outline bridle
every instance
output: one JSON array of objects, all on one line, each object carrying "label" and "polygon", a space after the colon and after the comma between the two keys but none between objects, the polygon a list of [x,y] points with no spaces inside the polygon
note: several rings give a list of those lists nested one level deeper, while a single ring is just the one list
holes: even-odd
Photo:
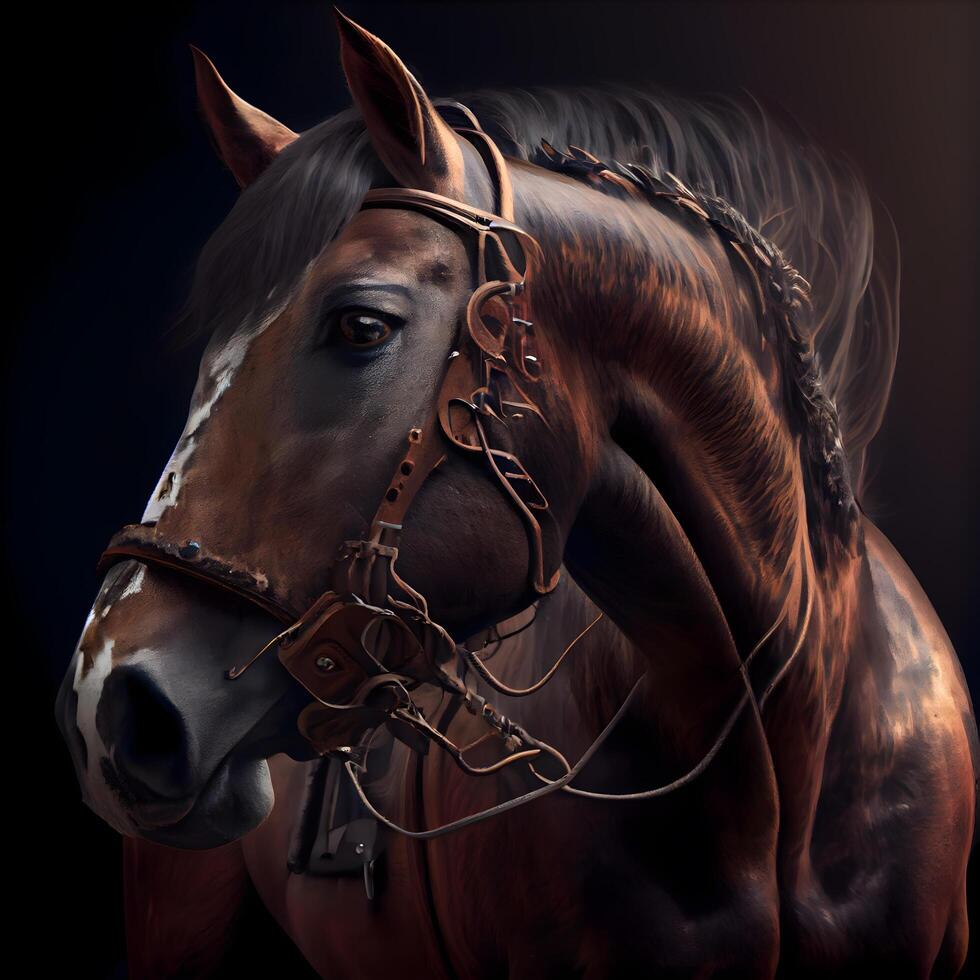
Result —
[{"label": "bridle", "polygon": [[[259,606],[286,626],[247,662],[226,672],[232,682],[268,651],[276,647],[281,663],[313,699],[298,715],[298,729],[319,754],[339,756],[363,805],[383,825],[415,839],[431,839],[484,820],[557,791],[604,800],[640,800],[665,795],[692,781],[710,764],[754,695],[747,671],[753,659],[781,625],[785,610],[739,665],[745,689],[709,750],[690,772],[666,785],[634,794],[596,794],[570,785],[610,735],[631,704],[646,675],[640,676],[614,715],[574,766],[560,752],[497,710],[465,681],[470,670],[496,691],[517,698],[540,690],[598,618],[580,633],[539,681],[520,690],[501,683],[475,653],[456,643],[447,630],[430,618],[427,600],[400,577],[397,568],[401,533],[409,508],[422,487],[453,450],[483,459],[488,473],[524,522],[529,544],[528,584],[538,598],[552,592],[559,582],[558,562],[549,570],[541,522],[549,517],[547,500],[517,455],[491,445],[491,424],[533,418],[547,426],[547,421],[529,393],[542,377],[528,301],[528,276],[541,248],[513,219],[513,201],[506,165],[496,145],[469,116],[473,126],[456,130],[476,146],[494,179],[499,215],[421,189],[383,188],[367,192],[361,210],[382,208],[414,211],[443,224],[475,244],[476,278],[438,393],[427,418],[409,427],[406,447],[363,539],[345,541],[329,572],[330,588],[302,611],[238,563],[212,553],[198,541],[167,541],[152,522],[126,526],[113,537],[99,562],[100,571],[129,558],[166,568],[231,592]],[[521,762],[543,785],[510,800],[431,830],[410,831],[386,818],[369,800],[361,783],[372,741],[382,727],[421,755],[434,743],[470,776],[487,775]],[[466,751],[428,721],[411,694],[422,685],[434,685],[486,724],[489,733],[502,739],[504,754],[493,763],[477,766],[466,760]],[[809,624],[813,593],[807,581],[807,606],[797,643],[777,682],[800,650]],[[534,768],[544,754],[557,763],[563,774],[553,779]]]}]

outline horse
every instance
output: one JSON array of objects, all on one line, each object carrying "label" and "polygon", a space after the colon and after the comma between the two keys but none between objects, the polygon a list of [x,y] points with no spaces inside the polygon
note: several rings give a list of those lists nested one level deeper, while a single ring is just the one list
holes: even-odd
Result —
[{"label": "horse", "polygon": [[956,976],[968,946],[965,876],[974,827],[978,735],[967,688],[949,639],[913,574],[861,507],[865,451],[883,415],[898,340],[888,284],[874,256],[869,198],[851,172],[747,110],[611,92],[479,94],[449,103],[431,99],[390,46],[338,12],[341,59],[356,108],[300,135],[232,93],[205,55],[194,50],[199,99],[218,152],[244,191],[201,257],[187,316],[209,338],[185,428],[139,523],[115,536],[103,556],[104,577],[55,705],[86,803],[124,837],[128,951],[133,976],[214,975],[229,958],[244,902],[254,892],[318,975],[371,977],[398,971],[430,977],[649,976]]}]

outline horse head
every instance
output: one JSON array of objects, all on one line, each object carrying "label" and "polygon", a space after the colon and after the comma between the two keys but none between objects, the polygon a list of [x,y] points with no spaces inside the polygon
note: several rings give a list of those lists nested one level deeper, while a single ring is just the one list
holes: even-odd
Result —
[{"label": "horse head", "polygon": [[[219,586],[247,582],[251,595],[190,580],[163,562],[118,553],[106,572],[60,694],[57,710],[88,804],[120,831],[167,843],[205,847],[238,837],[261,821],[273,803],[265,759],[276,752],[311,755],[294,722],[307,693],[270,657],[233,682],[226,675],[282,630],[268,610],[248,599],[266,595],[271,611],[303,612],[331,583],[331,570],[345,541],[361,539],[415,428],[426,426],[464,322],[479,261],[477,238],[414,210],[376,207],[359,210],[266,315],[215,333],[204,355],[186,426],[134,533],[168,545],[173,560],[229,569]],[[533,549],[520,513],[473,453],[449,449],[415,498],[400,545],[399,575],[429,601],[429,613],[453,635],[463,636],[526,606],[536,597],[530,567]],[[506,186],[496,186],[479,149],[451,128],[398,58],[379,40],[341,17],[342,63],[384,173],[378,183],[418,189],[490,212],[499,209]],[[552,580],[586,474],[572,462],[581,456],[578,429],[553,423],[513,385],[500,371],[491,391],[502,427],[510,423],[523,454],[539,458],[546,488],[562,499],[540,522],[541,565]],[[297,135],[232,94],[203,55],[195,52],[200,99],[221,155],[247,193]],[[509,230],[492,235],[502,262],[515,239]],[[479,324],[499,326],[491,296]],[[546,352],[527,343],[521,350],[529,365]]]},{"label": "horse head", "polygon": [[[526,607],[555,588],[562,561],[675,692],[656,708],[660,726],[681,731],[682,755],[696,761],[743,689],[738,655],[778,620],[805,632],[803,579],[812,562],[801,515],[805,480],[792,413],[780,400],[787,369],[776,345],[744,326],[759,319],[760,268],[778,261],[745,256],[724,220],[673,177],[611,169],[581,150],[564,157],[546,145],[541,167],[507,160],[464,106],[436,106],[388,45],[339,16],[343,66],[371,146],[367,195],[293,281],[277,283],[253,312],[212,332],[185,428],[140,521],[117,535],[104,555],[105,578],[64,683],[57,708],[88,804],[122,832],[178,845],[208,847],[240,836],[261,821],[273,804],[266,759],[282,751],[301,759],[340,745],[311,734],[346,706],[330,695],[347,666],[384,678],[387,693],[438,678],[453,691],[447,667],[459,640]],[[200,99],[220,153],[246,192],[276,200],[305,140],[231,93],[203,55],[195,53]],[[370,623],[409,623],[399,662],[385,661]],[[735,245],[752,276],[736,277],[725,247]],[[765,782],[767,769],[757,720],[749,719]],[[341,621],[355,650],[336,647]],[[652,205],[682,208],[688,224]],[[514,738],[509,722],[491,715],[501,734]],[[705,731],[692,734],[688,717],[696,711]]]}]

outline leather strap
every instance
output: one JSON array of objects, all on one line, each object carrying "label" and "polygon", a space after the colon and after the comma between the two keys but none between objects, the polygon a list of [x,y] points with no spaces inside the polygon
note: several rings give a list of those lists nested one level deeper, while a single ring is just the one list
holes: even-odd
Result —
[{"label": "leather strap", "polygon": [[114,564],[127,559],[133,559],[147,564],[165,568],[204,582],[248,600],[285,624],[291,624],[299,618],[299,612],[265,578],[256,575],[240,565],[209,552],[206,546],[193,539],[179,544],[158,535],[154,524],[131,524],[123,527],[112,537],[99,559],[95,570],[102,576]]},{"label": "leather strap", "polygon": [[[402,528],[412,502],[451,448],[484,455],[490,473],[523,519],[529,535],[529,583],[538,595],[547,593],[557,585],[559,570],[546,574],[542,531],[538,518],[549,504],[516,455],[491,447],[484,419],[500,418],[498,411],[541,416],[521,385],[537,378],[524,364],[533,333],[523,293],[531,255],[538,255],[537,242],[511,221],[514,200],[504,159],[487,135],[477,127],[465,131],[488,164],[503,214],[494,214],[437,194],[402,188],[378,188],[367,193],[361,207],[415,210],[476,241],[477,275],[456,349],[451,352],[435,403],[424,421],[409,428],[406,449],[373,516],[366,539],[347,541],[330,574],[331,588],[302,612],[265,580],[192,540],[183,544],[168,541],[151,525],[127,526],[111,540],[98,565],[103,572],[112,562],[133,558],[186,574],[250,600],[289,626],[246,663],[227,672],[234,681],[268,649],[278,645],[280,661],[310,693],[320,707],[345,713],[356,708],[369,715],[366,699],[371,678],[407,669],[416,682],[425,677],[460,694],[441,666],[455,657],[455,644],[444,629],[431,621],[426,600],[399,576],[396,566]],[[316,709],[318,724],[300,723],[321,753],[349,743],[350,726],[323,725],[322,711]],[[502,403],[493,397],[495,372],[506,374],[521,400]],[[373,654],[364,640],[368,629],[388,633],[384,651],[377,652],[378,635],[372,637]],[[492,321],[483,318],[486,304],[496,304]],[[325,727],[345,743],[324,739]],[[411,729],[417,720],[408,714],[401,723]]]}]

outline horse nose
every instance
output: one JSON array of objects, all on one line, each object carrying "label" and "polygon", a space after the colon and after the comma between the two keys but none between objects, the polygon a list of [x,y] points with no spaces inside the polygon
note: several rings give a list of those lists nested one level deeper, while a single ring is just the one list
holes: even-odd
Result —
[{"label": "horse nose", "polygon": [[191,791],[193,775],[189,751],[187,728],[177,708],[148,671],[138,666],[123,666],[112,671],[105,683],[97,714],[96,725],[110,753],[118,778],[126,787],[134,802],[148,802],[158,797],[176,798],[185,796]]}]

